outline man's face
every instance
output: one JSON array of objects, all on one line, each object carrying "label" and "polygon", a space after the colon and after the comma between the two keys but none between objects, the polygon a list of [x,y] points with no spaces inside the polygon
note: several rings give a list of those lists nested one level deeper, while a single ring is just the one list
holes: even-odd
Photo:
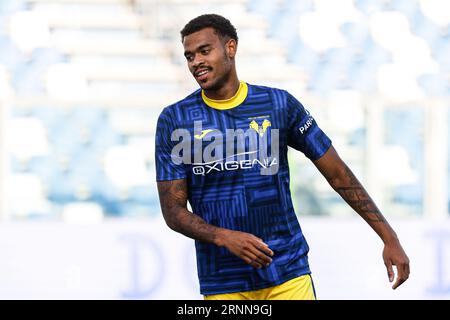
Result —
[{"label": "man's face", "polygon": [[226,42],[217,34],[213,28],[205,28],[201,30],[184,37],[183,44],[185,52],[184,54],[188,64],[188,68],[202,89],[209,90],[216,90],[222,87],[228,79],[233,66],[233,58],[235,54],[236,44],[234,40],[229,40]]}]

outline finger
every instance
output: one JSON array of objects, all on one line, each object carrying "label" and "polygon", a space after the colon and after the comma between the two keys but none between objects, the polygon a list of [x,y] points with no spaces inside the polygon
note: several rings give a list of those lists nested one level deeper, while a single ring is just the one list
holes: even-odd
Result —
[{"label": "finger", "polygon": [[395,283],[392,288],[395,290],[398,287],[402,284],[407,280],[409,276],[406,272],[407,269],[406,264],[403,264],[398,267],[397,268],[398,275]]},{"label": "finger", "polygon": [[252,254],[256,256],[256,261],[264,265],[269,265],[272,261],[272,259],[267,255],[261,251],[256,247],[252,247],[254,248],[249,248]]},{"label": "finger", "polygon": [[268,247],[268,243],[267,245],[262,239],[258,238],[256,238],[257,241],[263,245],[267,247]]},{"label": "finger", "polygon": [[247,252],[242,258],[246,263],[254,267],[255,268],[262,268],[263,265],[265,265],[265,263],[261,263],[257,257],[253,254],[249,252]]},{"label": "finger", "polygon": [[258,241],[255,243],[255,247],[259,249],[259,250],[263,252],[270,257],[274,255],[273,251],[270,249],[268,245],[261,240],[261,241]]},{"label": "finger", "polygon": [[392,267],[392,263],[389,261],[385,261],[385,265],[387,270],[389,280],[391,283],[394,279],[394,272]]},{"label": "finger", "polygon": [[392,289],[396,290],[395,289],[397,288],[406,281],[406,279],[401,277],[397,277],[397,279],[395,283],[392,287]]},{"label": "finger", "polygon": [[272,259],[271,259],[268,257],[264,255],[260,256],[258,256],[256,260],[254,260],[264,266],[268,266],[272,263]]},{"label": "finger", "polygon": [[392,285],[392,289],[396,289],[406,281],[409,277],[409,265],[410,264],[406,263],[398,267],[397,268],[398,273],[397,280],[393,286]]},{"label": "finger", "polygon": [[251,264],[254,268],[260,269],[264,266],[260,264],[255,261]]},{"label": "finger", "polygon": [[244,262],[245,262],[253,267],[258,269],[262,268],[262,265],[255,261],[248,258],[243,258]]},{"label": "finger", "polygon": [[268,266],[271,262],[272,260],[268,257],[263,254],[256,249],[252,252],[250,254],[255,257],[251,260],[261,265],[262,266]]},{"label": "finger", "polygon": [[258,247],[259,250],[263,252],[267,255],[271,257],[273,257],[274,253],[268,246],[266,247]]},{"label": "finger", "polygon": [[397,272],[397,277],[395,282],[391,289],[395,289],[394,290],[403,282],[403,276],[404,272],[402,266],[396,266]]},{"label": "finger", "polygon": [[409,262],[405,264],[405,272],[408,277],[409,277],[410,273],[410,267]]},{"label": "finger", "polygon": [[401,264],[402,272],[402,277],[405,281],[406,280],[409,278],[409,264],[407,263],[403,263]]},{"label": "finger", "polygon": [[272,256],[274,255],[273,251],[269,248],[269,245],[265,243],[262,239],[255,236],[253,236],[255,240],[255,246],[260,250],[266,253],[267,255]]}]

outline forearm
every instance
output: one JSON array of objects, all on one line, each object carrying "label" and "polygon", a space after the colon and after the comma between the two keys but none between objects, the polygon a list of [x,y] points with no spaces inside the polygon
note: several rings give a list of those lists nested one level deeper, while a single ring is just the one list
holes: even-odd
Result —
[{"label": "forearm", "polygon": [[217,227],[207,223],[198,216],[183,208],[176,213],[171,213],[170,216],[174,217],[173,221],[166,220],[170,228],[188,237],[204,242],[208,242],[227,249],[246,263],[256,268],[260,268],[264,266],[268,266],[272,261],[273,252],[263,240],[251,234]]},{"label": "forearm", "polygon": [[225,229],[219,228],[207,223],[200,217],[194,214],[187,209],[187,200],[188,196],[187,187],[187,183],[185,179],[181,179],[177,180],[158,182],[158,189],[162,213],[167,224],[171,229],[193,239],[205,242],[213,243],[217,245],[222,245],[221,235],[223,235]]},{"label": "forearm", "polygon": [[409,277],[409,260],[400,244],[396,234],[385,219],[376,205],[362,185],[344,162],[343,162],[332,145],[327,152],[320,158],[314,161],[315,165],[337,193],[365,220],[380,237],[385,244],[383,252],[383,259],[387,269],[390,281],[394,279],[393,265],[397,266],[398,274],[397,280],[393,287],[394,290]]},{"label": "forearm", "polygon": [[173,212],[164,214],[169,217],[166,221],[167,225],[173,230],[182,234],[188,237],[196,240],[215,244],[220,246],[220,236],[224,229],[215,226],[207,223],[199,216],[191,212],[185,208],[172,208]]},{"label": "forearm", "polygon": [[272,262],[271,256],[274,254],[263,240],[249,233],[222,228],[209,224],[200,217],[187,209],[188,190],[186,178],[177,180],[161,181],[157,183],[161,207],[164,218],[168,226],[173,230],[193,239],[200,241],[214,244],[218,246],[227,248],[232,253],[254,267],[259,268],[266,266]]},{"label": "forearm", "polygon": [[341,172],[336,178],[329,181],[330,184],[337,193],[362,217],[380,237],[385,244],[392,241],[398,241],[396,234],[384,217],[368,193],[345,163]]}]

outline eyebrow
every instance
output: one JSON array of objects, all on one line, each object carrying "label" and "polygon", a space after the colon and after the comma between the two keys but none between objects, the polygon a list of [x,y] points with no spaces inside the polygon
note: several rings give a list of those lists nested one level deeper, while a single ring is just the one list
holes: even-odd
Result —
[{"label": "eyebrow", "polygon": [[[201,45],[194,51],[197,51],[207,48],[207,47],[211,47],[211,44],[203,44],[205,45]],[[191,54],[191,51],[185,51],[184,54],[184,56],[188,56],[186,55]]]}]

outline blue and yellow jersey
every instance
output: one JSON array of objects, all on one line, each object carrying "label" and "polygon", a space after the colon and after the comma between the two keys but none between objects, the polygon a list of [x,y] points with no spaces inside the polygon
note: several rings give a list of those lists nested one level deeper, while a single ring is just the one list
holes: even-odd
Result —
[{"label": "blue and yellow jersey", "polygon": [[208,223],[219,227],[251,233],[262,239],[274,252],[273,261],[269,266],[258,269],[248,265],[225,248],[196,240],[197,265],[201,293],[205,295],[256,290],[277,285],[310,272],[307,256],[309,249],[294,211],[289,186],[288,145],[302,152],[311,160],[319,159],[331,146],[331,141],[319,127],[314,119],[298,100],[286,91],[273,88],[252,85],[242,82],[238,91],[231,99],[218,101],[209,99],[200,89],[178,102],[164,109],[158,119],[156,137],[156,161],[157,181],[188,179],[188,199],[193,211]]}]

